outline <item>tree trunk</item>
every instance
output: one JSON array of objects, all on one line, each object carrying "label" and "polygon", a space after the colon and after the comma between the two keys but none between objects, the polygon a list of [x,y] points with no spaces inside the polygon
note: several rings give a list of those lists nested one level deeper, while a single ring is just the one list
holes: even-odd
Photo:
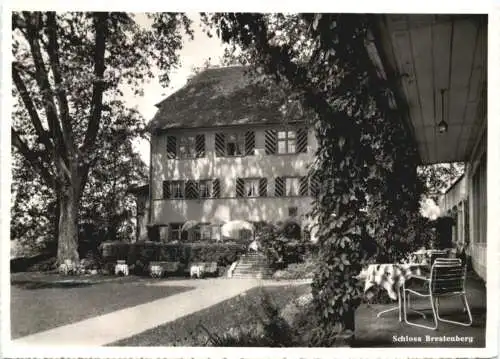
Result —
[{"label": "tree trunk", "polygon": [[60,207],[60,211],[58,231],[58,250],[57,257],[59,265],[70,262],[74,265],[79,261],[78,248],[78,229],[77,220],[79,200],[79,190],[70,185],[64,187],[59,197]]}]

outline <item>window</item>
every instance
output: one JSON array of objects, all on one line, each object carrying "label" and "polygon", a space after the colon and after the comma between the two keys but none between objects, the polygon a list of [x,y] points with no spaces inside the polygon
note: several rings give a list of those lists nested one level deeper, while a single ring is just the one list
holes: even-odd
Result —
[{"label": "window", "polygon": [[474,243],[485,243],[487,238],[486,233],[487,225],[486,221],[487,215],[487,190],[486,154],[484,154],[481,159],[476,169],[472,179],[472,195],[473,217],[473,225]]},{"label": "window", "polygon": [[267,178],[236,178],[236,196],[239,197],[259,197],[259,196],[263,197],[267,196]]},{"label": "window", "polygon": [[182,228],[183,224],[181,223],[170,223],[169,228],[169,240],[172,241],[179,241],[181,240]]},{"label": "window", "polygon": [[300,186],[300,182],[298,177],[290,177],[285,179],[285,195],[288,196],[298,196],[299,194]]},{"label": "window", "polygon": [[245,154],[245,138],[244,134],[227,134],[226,137],[226,155],[229,156],[241,156]]},{"label": "window", "polygon": [[285,154],[306,153],[308,146],[308,131],[304,128],[299,128],[295,130],[265,130],[265,153],[270,155],[275,154]]},{"label": "window", "polygon": [[213,181],[211,180],[200,180],[199,183],[199,197],[202,198],[211,198],[213,195]]},{"label": "window", "polygon": [[199,227],[199,236],[198,238],[203,241],[216,241],[220,239],[220,225],[206,224],[200,224]]},{"label": "window", "polygon": [[287,196],[307,196],[311,194],[309,194],[308,177],[276,177],[275,180],[274,195],[278,197]]},{"label": "window", "polygon": [[179,157],[182,158],[195,158],[196,156],[196,149],[195,144],[196,146],[195,136],[182,136],[184,137],[180,137],[179,146]]},{"label": "window", "polygon": [[288,210],[288,215],[289,217],[293,217],[297,216],[298,212],[298,208],[296,207],[289,207]]},{"label": "window", "polygon": [[185,194],[185,185],[183,181],[164,181],[163,184],[163,198],[166,199],[180,199],[184,198]]},{"label": "window", "polygon": [[259,180],[257,179],[245,179],[244,182],[244,196],[247,197],[257,197],[259,194]]},{"label": "window", "polygon": [[199,134],[200,135],[180,136],[167,136],[167,159],[187,159],[205,157],[205,135]]},{"label": "window", "polygon": [[201,180],[197,181],[193,180],[183,181],[163,181],[163,199],[193,199],[214,198],[218,198],[220,195],[221,187],[219,179],[208,180]]},{"label": "window", "polygon": [[278,147],[278,154],[284,154],[295,153],[296,151],[296,132],[294,131],[278,131],[278,137],[277,141]]},{"label": "window", "polygon": [[185,189],[185,185],[183,181],[171,181],[170,184],[170,198],[179,199],[184,198]]},{"label": "window", "polygon": [[217,157],[232,156],[241,156],[248,155],[250,156],[255,154],[255,135],[254,131],[246,131],[248,132],[228,133],[215,133],[215,152]]}]

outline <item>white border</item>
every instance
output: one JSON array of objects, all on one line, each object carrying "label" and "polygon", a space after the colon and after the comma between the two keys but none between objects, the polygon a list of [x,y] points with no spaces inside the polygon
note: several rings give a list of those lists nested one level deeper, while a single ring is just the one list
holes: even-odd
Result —
[{"label": "white border", "polygon": [[[229,357],[257,358],[275,356],[290,358],[313,357],[317,358],[346,357],[387,358],[417,357],[436,358],[492,357],[498,355],[498,311],[499,285],[498,264],[500,259],[499,244],[500,222],[498,218],[500,198],[500,180],[496,170],[500,156],[500,120],[500,97],[498,91],[500,83],[500,34],[499,30],[500,14],[500,3],[480,0],[430,1],[378,1],[368,0],[330,4],[318,1],[283,1],[253,0],[249,2],[238,2],[233,0],[201,1],[173,1],[163,2],[127,0],[118,1],[86,0],[75,4],[67,0],[39,1],[18,0],[2,6],[2,79],[0,149],[0,188],[1,210],[0,223],[1,253],[4,260],[0,260],[1,266],[1,297],[0,356],[9,358],[28,357],[46,358],[57,357],[77,358],[82,357],[109,358],[182,357],[224,358]],[[270,12],[275,11],[298,12],[356,12],[383,13],[388,12],[411,13],[489,13],[488,76],[488,205],[488,272],[486,348],[358,348],[310,348],[306,349],[292,348],[279,349],[259,348],[190,348],[184,347],[160,348],[138,347],[113,348],[105,347],[15,347],[10,340],[10,288],[9,265],[10,248],[9,237],[10,199],[10,138],[9,134],[11,102],[10,51],[10,10],[41,10],[52,9],[60,11],[69,10],[123,10],[135,12],[150,11],[249,11]]]}]

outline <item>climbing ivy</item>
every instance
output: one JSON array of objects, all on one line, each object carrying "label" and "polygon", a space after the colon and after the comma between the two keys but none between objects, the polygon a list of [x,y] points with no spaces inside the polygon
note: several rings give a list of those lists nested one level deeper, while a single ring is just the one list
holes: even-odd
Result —
[{"label": "climbing ivy", "polygon": [[204,22],[214,27],[222,40],[243,50],[239,56],[252,65],[256,72],[266,74],[283,88],[290,98],[299,99],[305,109],[313,111],[311,122],[315,129],[318,145],[315,160],[310,169],[310,175],[316,177],[321,185],[311,213],[319,221],[318,240],[320,245],[319,268],[315,274],[312,287],[315,306],[326,332],[339,322],[345,330],[354,330],[354,311],[359,304],[362,292],[356,276],[365,264],[376,261],[394,261],[400,259],[404,252],[419,244],[416,235],[420,223],[419,202],[423,187],[417,176],[418,157],[415,144],[409,133],[399,112],[389,106],[390,85],[376,73],[366,46],[373,18],[366,15],[326,14],[290,14],[204,14]]}]

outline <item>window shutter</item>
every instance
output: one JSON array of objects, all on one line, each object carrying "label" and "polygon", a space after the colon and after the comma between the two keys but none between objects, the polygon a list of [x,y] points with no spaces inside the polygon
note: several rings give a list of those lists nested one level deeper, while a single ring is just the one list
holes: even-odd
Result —
[{"label": "window shutter", "polygon": [[167,136],[167,158],[169,159],[173,159],[177,158],[177,140],[175,136]]},{"label": "window shutter", "polygon": [[212,196],[215,198],[219,198],[221,194],[221,188],[220,179],[214,179],[213,182],[213,191]]},{"label": "window shutter", "polygon": [[244,195],[244,180],[241,178],[237,178],[236,181],[236,197],[243,197]]},{"label": "window shutter", "polygon": [[296,146],[297,153],[306,153],[307,151],[308,140],[307,135],[307,130],[305,129],[298,129],[297,132],[297,148]]},{"label": "window shutter", "polygon": [[265,153],[268,154],[275,154],[277,151],[277,131],[275,130],[266,130],[265,133]]},{"label": "window shutter", "polygon": [[247,131],[245,134],[245,155],[250,156],[254,155],[255,153],[255,132],[253,131]]},{"label": "window shutter", "polygon": [[216,156],[219,157],[224,157],[225,155],[225,137],[224,133],[216,133],[215,138],[215,148]]},{"label": "window shutter", "polygon": [[259,181],[259,196],[263,197],[267,196],[267,178],[260,178]]},{"label": "window shutter", "polygon": [[198,187],[197,182],[192,180],[188,180],[186,183],[185,194],[186,199],[195,199],[199,198]]},{"label": "window shutter", "polygon": [[198,158],[205,157],[205,135],[203,134],[199,134],[201,135],[196,135],[195,147],[196,149],[196,157]]},{"label": "window shutter", "polygon": [[171,198],[170,188],[170,184],[169,181],[163,181],[163,197],[164,199],[168,199]]},{"label": "window shutter", "polygon": [[276,177],[275,180],[275,196],[278,197],[284,196],[285,190],[285,181],[283,177]]},{"label": "window shutter", "polygon": [[300,196],[307,196],[308,194],[308,181],[307,177],[301,177],[300,180],[299,188],[299,192]]},{"label": "window shutter", "polygon": [[319,182],[316,176],[311,176],[310,179],[310,194],[315,197],[318,196],[319,192]]}]

